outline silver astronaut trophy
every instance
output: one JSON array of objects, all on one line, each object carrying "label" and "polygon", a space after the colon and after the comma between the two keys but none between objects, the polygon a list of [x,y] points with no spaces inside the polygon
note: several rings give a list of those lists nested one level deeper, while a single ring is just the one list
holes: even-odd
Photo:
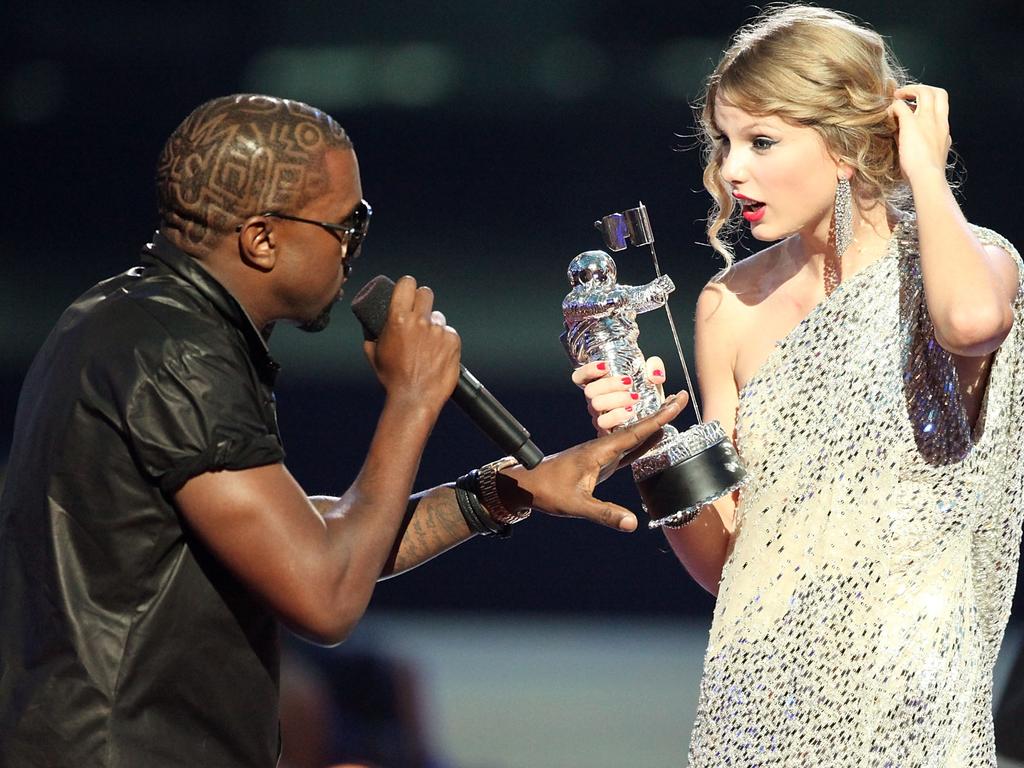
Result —
[{"label": "silver astronaut trophy", "polygon": [[561,340],[576,366],[595,360],[606,361],[612,376],[631,376],[638,399],[630,423],[658,411],[662,397],[658,389],[645,380],[644,357],[637,343],[639,332],[635,316],[665,306],[698,423],[680,434],[671,424],[663,427],[660,441],[632,463],[633,474],[652,527],[683,525],[695,518],[703,506],[743,486],[747,474],[729,438],[718,421],[703,423],[667,300],[675,285],[670,278],[661,274],[654,246],[654,235],[643,202],[636,208],[604,217],[594,225],[603,232],[606,247],[615,252],[627,249],[627,239],[635,246],[650,246],[657,278],[642,286],[619,285],[615,261],[605,251],[586,251],[573,259],[567,272],[571,290],[562,303],[565,328]]}]

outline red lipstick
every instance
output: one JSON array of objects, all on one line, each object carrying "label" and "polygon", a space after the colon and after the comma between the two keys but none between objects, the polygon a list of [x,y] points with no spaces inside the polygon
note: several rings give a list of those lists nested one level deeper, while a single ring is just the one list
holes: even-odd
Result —
[{"label": "red lipstick", "polygon": [[742,208],[742,215],[744,219],[751,223],[755,223],[759,221],[763,218],[765,211],[765,204],[734,191],[732,195],[740,204]]}]

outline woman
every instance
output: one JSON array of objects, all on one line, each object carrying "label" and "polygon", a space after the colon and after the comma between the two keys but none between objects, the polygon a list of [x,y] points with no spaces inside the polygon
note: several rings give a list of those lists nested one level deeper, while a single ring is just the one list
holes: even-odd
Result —
[{"label": "woman", "polygon": [[[1024,489],[1018,430],[1024,416],[1019,255],[1003,237],[967,224],[947,184],[948,104],[945,91],[906,83],[878,34],[833,11],[789,5],[771,9],[737,34],[707,84],[699,119],[707,150],[704,183],[714,199],[708,239],[728,265],[702,292],[696,310],[696,360],[706,416],[730,430],[751,473],[747,488],[706,508],[690,525],[664,530],[676,555],[696,580],[718,596],[689,758],[694,766],[754,765],[945,766],[995,765],[991,707],[992,670],[1007,619],[1015,581]],[[610,429],[628,418],[629,386],[601,377],[596,361],[575,371],[599,428]],[[720,235],[738,210],[757,240],[778,242],[736,264]]]}]

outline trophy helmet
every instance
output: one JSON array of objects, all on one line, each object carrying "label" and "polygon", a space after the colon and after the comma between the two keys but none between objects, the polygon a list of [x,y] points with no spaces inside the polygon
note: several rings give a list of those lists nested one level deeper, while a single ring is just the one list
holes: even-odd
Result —
[{"label": "trophy helmet", "polygon": [[601,288],[608,289],[614,287],[617,281],[617,269],[613,258],[606,252],[599,250],[591,250],[579,254],[571,261],[567,271],[567,275],[570,285],[574,287],[587,285],[592,288]]}]

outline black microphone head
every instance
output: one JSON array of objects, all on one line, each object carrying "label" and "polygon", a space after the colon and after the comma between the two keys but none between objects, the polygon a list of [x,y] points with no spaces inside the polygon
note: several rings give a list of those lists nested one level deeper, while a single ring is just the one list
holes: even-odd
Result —
[{"label": "black microphone head", "polygon": [[352,301],[351,306],[352,311],[364,328],[364,337],[368,340],[375,341],[379,336],[386,322],[391,298],[395,283],[385,275],[378,275],[365,284],[355,296]]}]

